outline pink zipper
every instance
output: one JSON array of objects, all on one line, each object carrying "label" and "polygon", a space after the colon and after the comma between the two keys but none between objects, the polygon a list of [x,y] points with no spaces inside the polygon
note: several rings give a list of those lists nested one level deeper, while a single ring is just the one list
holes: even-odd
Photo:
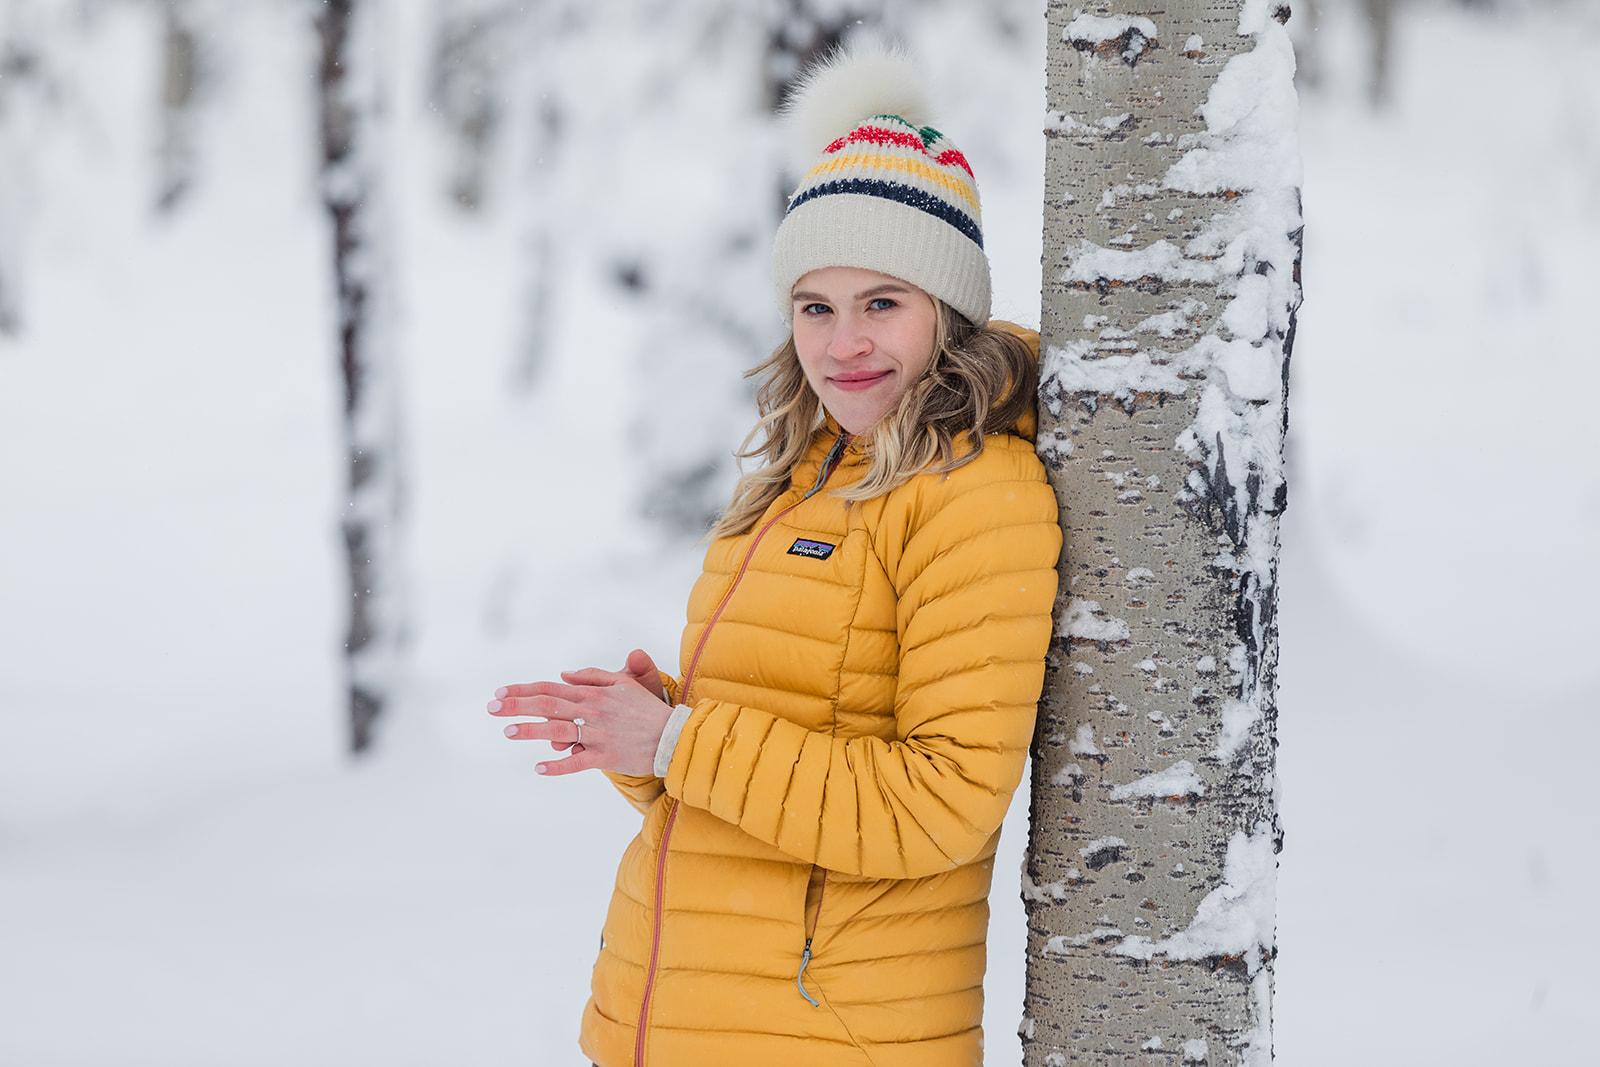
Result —
[{"label": "pink zipper", "polygon": [[646,1032],[646,1023],[659,959],[664,895],[664,878],[667,854],[667,841],[679,809],[674,800],[663,830],[662,842],[659,849],[655,890],[654,927],[650,959],[637,1030],[634,1063],[638,1067],[643,1064]]},{"label": "pink zipper", "polygon": [[[687,704],[696,669],[710,633],[726,607],[744,575],[762,538],[782,518],[821,489],[836,468],[850,437],[849,433],[841,432],[824,461],[814,485],[798,500],[766,522],[756,534],[732,582],[703,631],[691,659],[680,695],[680,702]],[[678,811],[678,802],[673,800],[664,826],[658,854],[652,946],[636,1033],[634,1067],[643,1067],[649,1009],[658,968],[663,916],[664,882],[668,842]]]}]

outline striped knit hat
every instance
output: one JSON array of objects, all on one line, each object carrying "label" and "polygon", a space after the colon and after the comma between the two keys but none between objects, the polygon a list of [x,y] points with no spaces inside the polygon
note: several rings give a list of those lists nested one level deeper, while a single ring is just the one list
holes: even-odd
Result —
[{"label": "striped knit hat", "polygon": [[793,194],[775,240],[772,260],[775,295],[785,322],[792,322],[791,290],[804,273],[839,265],[873,270],[907,281],[945,302],[975,324],[987,323],[990,307],[990,268],[983,249],[978,191],[967,159],[942,133],[927,124],[915,74],[905,56],[880,48],[835,55],[807,73],[787,110],[807,150],[826,145]]}]

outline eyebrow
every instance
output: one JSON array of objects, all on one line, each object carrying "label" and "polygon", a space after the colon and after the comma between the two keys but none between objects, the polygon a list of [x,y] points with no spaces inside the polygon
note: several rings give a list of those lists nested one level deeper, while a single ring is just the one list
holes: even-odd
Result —
[{"label": "eyebrow", "polygon": [[[854,295],[853,299],[859,301],[887,293],[907,294],[912,291],[909,286],[899,283],[883,283],[858,293]],[[804,291],[797,291],[792,294],[792,301],[814,301],[826,303],[832,302],[830,298],[823,295]]]}]

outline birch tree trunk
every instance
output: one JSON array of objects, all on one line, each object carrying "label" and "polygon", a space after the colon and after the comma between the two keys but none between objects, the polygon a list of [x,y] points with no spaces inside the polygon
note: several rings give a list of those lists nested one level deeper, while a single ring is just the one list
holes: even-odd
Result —
[{"label": "birch tree trunk", "polygon": [[1274,801],[1277,519],[1285,503],[1282,455],[1288,361],[1299,297],[1299,161],[1287,9],[1262,0],[1181,0],[1143,7],[1049,3],[1041,450],[1058,493],[1066,538],[1057,629],[1033,748],[1032,823],[1023,887],[1029,920],[1024,1063],[1270,1063],[1276,857],[1281,841]]},{"label": "birch tree trunk", "polygon": [[560,240],[557,205],[569,123],[568,94],[579,92],[579,87],[564,83],[559,67],[552,61],[574,33],[570,7],[548,0],[523,16],[513,71],[522,76],[510,80],[508,125],[529,139],[524,150],[526,183],[521,193],[524,218],[521,223],[524,268],[523,297],[519,304],[519,328],[511,381],[518,392],[531,393],[550,360],[568,258]]},{"label": "birch tree trunk", "polygon": [[388,320],[388,301],[380,207],[378,124],[382,115],[374,5],[353,0],[325,0],[315,20],[321,46],[319,70],[322,194],[332,227],[340,371],[345,390],[344,425],[348,479],[342,525],[350,590],[350,609],[345,643],[351,749],[359,753],[371,744],[374,722],[392,699],[403,636],[397,542],[401,489],[397,428],[398,410],[395,358]]},{"label": "birch tree trunk", "polygon": [[0,336],[12,336],[22,332],[22,302],[21,289],[28,204],[32,188],[29,162],[33,151],[32,134],[40,124],[40,84],[45,72],[40,30],[28,7],[13,1],[0,6]]},{"label": "birch tree trunk", "polygon": [[160,137],[158,153],[159,179],[157,206],[160,211],[172,211],[188,190],[193,179],[195,149],[193,108],[198,72],[199,46],[191,0],[163,0],[163,46]]},{"label": "birch tree trunk", "polygon": [[519,40],[518,24],[525,15],[524,6],[497,0],[436,0],[434,44],[430,82],[430,100],[449,137],[449,197],[464,210],[477,211],[487,194],[488,173],[506,114],[507,43]]}]

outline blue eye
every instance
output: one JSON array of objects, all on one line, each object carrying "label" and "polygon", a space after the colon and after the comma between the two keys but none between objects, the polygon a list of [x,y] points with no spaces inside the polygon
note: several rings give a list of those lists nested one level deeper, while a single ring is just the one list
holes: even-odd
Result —
[{"label": "blue eye", "polygon": [[869,310],[888,310],[898,305],[894,299],[886,297],[879,297],[871,301],[868,306]]},{"label": "blue eye", "polygon": [[801,306],[801,313],[808,316],[813,316],[827,314],[832,310],[828,305],[818,302],[806,304]]}]

